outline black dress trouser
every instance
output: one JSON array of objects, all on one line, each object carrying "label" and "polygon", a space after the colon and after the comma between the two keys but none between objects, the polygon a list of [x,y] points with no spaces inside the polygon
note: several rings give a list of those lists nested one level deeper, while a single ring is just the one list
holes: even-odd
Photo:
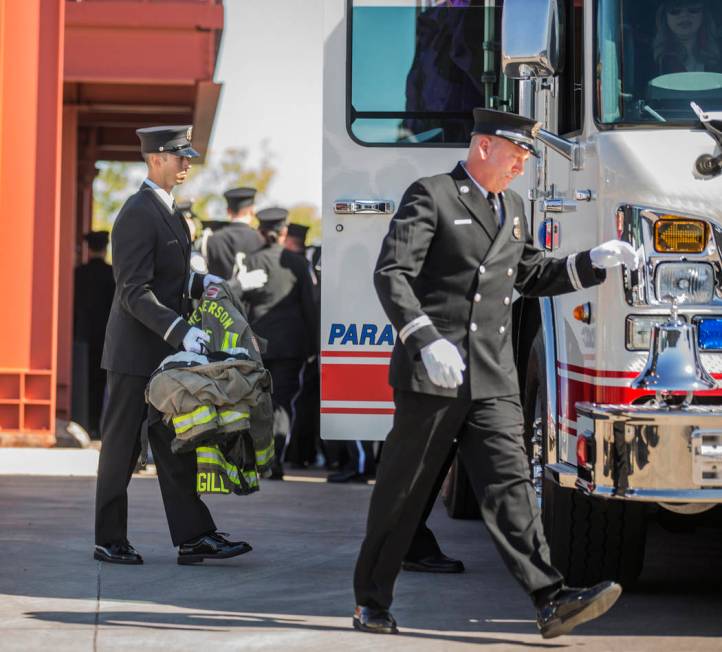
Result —
[{"label": "black dress trouser", "polygon": [[448,398],[397,390],[394,394],[396,410],[392,429],[385,443],[370,504],[366,536],[362,544],[354,575],[356,604],[388,610],[393,598],[393,588],[405,554],[428,505],[430,494],[449,455],[454,439],[458,437],[459,455],[466,468],[481,509],[483,520],[507,567],[528,593],[561,584],[562,576],[552,565],[529,472],[523,439],[523,415],[518,396],[473,401],[461,398]]},{"label": "black dress trouser", "polygon": [[[148,377],[121,374],[109,371],[107,375],[108,401],[101,425],[102,439],[97,478],[95,516],[95,543],[101,545],[126,542],[128,505],[127,489],[141,449],[140,430],[147,413],[144,394]],[[196,468],[196,453],[175,454],[169,449],[174,434],[159,422],[149,431],[149,440],[157,470],[160,487],[173,546],[177,546],[216,529],[209,511],[196,492],[195,482]]]},{"label": "black dress trouser", "polygon": [[292,407],[292,400],[298,391],[300,382],[300,374],[304,363],[303,359],[290,358],[286,359],[263,359],[264,365],[269,372],[272,380],[273,426],[276,462],[279,465],[283,460],[283,453],[291,431],[293,414]]}]

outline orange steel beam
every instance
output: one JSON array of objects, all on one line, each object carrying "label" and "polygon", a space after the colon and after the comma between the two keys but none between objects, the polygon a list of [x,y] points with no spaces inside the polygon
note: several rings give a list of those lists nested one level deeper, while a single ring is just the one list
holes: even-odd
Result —
[{"label": "orange steel beam", "polygon": [[53,445],[55,424],[58,288],[58,259],[63,30],[65,3],[54,0],[0,0],[2,21],[0,25],[0,104],[2,108],[0,131],[0,194],[3,198],[3,223],[6,236],[0,240],[0,278],[4,279],[3,319],[0,323],[0,445]]}]

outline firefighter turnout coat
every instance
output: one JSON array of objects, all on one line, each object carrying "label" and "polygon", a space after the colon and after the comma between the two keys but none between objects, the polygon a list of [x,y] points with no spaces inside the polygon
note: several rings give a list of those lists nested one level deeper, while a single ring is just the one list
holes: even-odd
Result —
[{"label": "firefighter turnout coat", "polygon": [[[512,347],[512,294],[514,289],[526,296],[552,296],[599,284],[605,279],[605,272],[592,267],[588,250],[560,259],[550,258],[534,246],[526,221],[521,197],[509,189],[503,194],[504,222],[499,229],[497,218],[484,194],[459,163],[453,172],[420,179],[408,188],[384,238],[374,275],[376,291],[385,311],[398,333],[390,364],[389,381],[393,388],[455,398],[462,391],[469,391],[472,400],[514,395],[519,391]],[[447,389],[434,385],[429,378],[420,356],[421,348],[440,338],[446,338],[458,348],[466,366],[462,388]]]}]

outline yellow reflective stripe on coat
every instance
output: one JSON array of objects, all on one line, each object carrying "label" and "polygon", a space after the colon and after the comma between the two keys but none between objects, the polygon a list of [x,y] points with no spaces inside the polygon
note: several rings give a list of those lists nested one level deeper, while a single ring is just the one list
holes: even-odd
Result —
[{"label": "yellow reflective stripe on coat", "polygon": [[249,412],[239,412],[232,410],[223,410],[218,413],[219,418],[218,419],[219,425],[224,426],[234,423],[243,419],[249,419]]},{"label": "yellow reflective stripe on coat", "polygon": [[217,447],[199,447],[196,449],[197,459],[197,464],[205,464],[220,467],[224,473],[228,476],[229,480],[235,484],[240,485],[238,469],[234,464],[227,462],[225,458]]},{"label": "yellow reflective stripe on coat", "polygon": [[225,331],[224,336],[223,343],[221,349],[223,351],[228,351],[231,349],[235,348],[239,337],[238,333],[229,331]]},{"label": "yellow reflective stripe on coat", "polygon": [[256,464],[259,466],[262,466],[266,464],[272,459],[274,452],[274,446],[273,441],[268,447],[259,451],[255,451]]},{"label": "yellow reflective stripe on coat", "polygon": [[214,406],[202,406],[189,413],[182,414],[172,418],[172,421],[176,434],[181,434],[194,427],[207,423],[216,418],[217,414]]}]

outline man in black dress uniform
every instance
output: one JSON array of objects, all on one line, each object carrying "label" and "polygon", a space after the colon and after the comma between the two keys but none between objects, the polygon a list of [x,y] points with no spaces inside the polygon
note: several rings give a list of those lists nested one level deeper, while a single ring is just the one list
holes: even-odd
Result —
[{"label": "man in black dress uniform", "polygon": [[[222,280],[218,276],[194,274],[190,269],[190,235],[183,217],[175,208],[172,188],[186,179],[191,158],[199,155],[191,146],[191,127],[154,127],[137,130],[149,175],[137,192],[127,200],[117,217],[112,231],[113,265],[116,287],[106,333],[102,364],[108,373],[108,402],[101,426],[102,443],[97,478],[94,558],[102,561],[126,564],[141,564],[143,559],[127,540],[127,487],[140,452],[140,432],[147,413],[144,393],[149,377],[163,358],[182,347],[185,351],[200,352],[209,335],[185,322],[192,298],[199,298],[207,284]],[[178,564],[192,563],[208,558],[227,558],[249,551],[251,546],[243,542],[231,542],[216,531],[211,515],[195,491],[196,458],[194,453],[179,455],[171,454],[170,443],[174,435],[161,424],[155,424],[148,435],[158,472],[160,487],[173,544],[179,547]]]},{"label": "man in black dress uniform", "polygon": [[243,298],[247,305],[249,322],[254,332],[267,341],[266,351],[262,354],[264,365],[270,372],[273,384],[274,434],[276,452],[271,478],[283,479],[282,460],[292,421],[292,400],[299,387],[299,376],[305,359],[318,353],[318,333],[313,284],[308,264],[305,258],[284,248],[288,213],[285,209],[273,207],[258,211],[259,230],[265,241],[264,247],[249,256],[247,263],[249,274],[264,272],[269,279],[264,287],[244,293]]},{"label": "man in black dress uniform", "polygon": [[513,114],[475,108],[472,137],[467,158],[450,173],[419,179],[407,189],[382,245],[374,276],[375,286],[384,310],[399,333],[390,364],[390,383],[394,389],[395,414],[392,429],[386,440],[370,505],[366,535],[356,565],[354,583],[357,606],[352,620],[356,630],[396,634],[397,626],[390,612],[394,583],[412,537],[455,439],[481,508],[483,519],[508,568],[534,600],[538,610],[538,625],[544,637],[558,636],[608,610],[622,591],[618,585],[607,581],[589,589],[569,589],[550,561],[523,443],[523,418],[511,341],[511,298],[514,289],[525,296],[550,296],[596,285],[605,280],[605,269],[624,263],[635,269],[637,260],[632,246],[615,240],[562,259],[548,258],[535,247],[525,219],[522,198],[507,188],[533,153],[537,123]]},{"label": "man in black dress uniform", "polygon": [[255,216],[255,198],[256,192],[255,188],[242,187],[228,190],[224,194],[227,204],[227,210],[230,223],[208,237],[202,245],[202,252],[206,258],[209,272],[229,280],[233,275],[237,254],[250,254],[261,248],[264,243],[262,238],[258,232],[250,226],[250,222]]},{"label": "man in black dress uniform", "polygon": [[115,284],[111,267],[105,260],[108,244],[108,231],[92,231],[84,235],[88,248],[88,262],[78,266],[74,274],[74,340],[87,346],[87,372],[85,376],[87,383],[86,392],[88,401],[88,429],[95,438],[99,436],[101,415],[106,382],[106,373],[101,364],[105,331],[115,290]]}]

